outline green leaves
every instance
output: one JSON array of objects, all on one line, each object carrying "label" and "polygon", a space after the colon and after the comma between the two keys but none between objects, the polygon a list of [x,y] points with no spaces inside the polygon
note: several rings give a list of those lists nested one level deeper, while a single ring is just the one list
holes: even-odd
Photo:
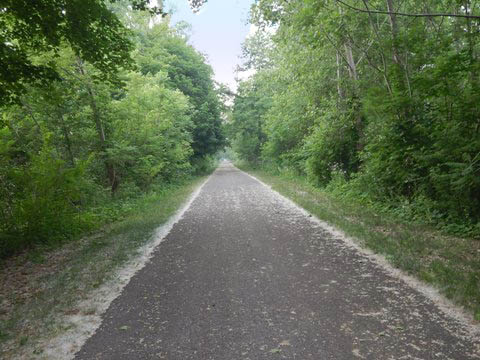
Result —
[{"label": "green leaves", "polygon": [[163,74],[149,75],[143,76],[136,73],[130,73],[126,96],[113,104],[113,110],[116,115],[113,125],[114,130],[112,136],[115,145],[109,149],[109,157],[117,166],[119,173],[125,180],[132,181],[141,189],[146,189],[155,181],[163,180],[169,181],[185,173],[188,168],[188,162],[192,153],[191,144],[192,136],[190,132],[192,124],[189,114],[191,110],[188,98],[178,91],[170,90],[166,86]]},{"label": "green leaves", "polygon": [[[102,0],[53,0],[31,3],[23,1],[3,1],[8,11],[0,12],[1,37],[16,40],[0,42],[8,51],[0,52],[0,61],[8,61],[7,68],[0,67],[0,79],[7,86],[0,86],[0,97],[9,98],[0,109],[0,258],[37,244],[53,244],[75,237],[90,228],[118,218],[122,202],[142,195],[168,183],[180,182],[195,170],[203,170],[211,165],[210,155],[224,145],[221,118],[222,105],[212,79],[212,71],[203,57],[192,48],[178,31],[169,28],[166,22],[150,26],[150,13],[135,13],[123,3],[112,6],[115,16]],[[52,77],[46,78],[40,69],[49,69]],[[116,16],[126,20],[131,31]],[[116,85],[118,78],[123,82],[123,88]],[[16,67],[25,68],[25,72],[15,71]],[[135,1],[138,6],[147,2]]]},{"label": "green leaves", "polygon": [[[18,102],[19,96],[25,93],[27,84],[45,85],[61,78],[53,60],[40,65],[34,57],[47,53],[51,60],[58,56],[62,46],[69,46],[78,57],[91,64],[99,70],[98,79],[118,83],[117,72],[122,68],[132,68],[133,62],[130,56],[133,45],[129,39],[130,32],[108,8],[104,0],[39,0],[34,2],[26,0],[2,0],[0,4],[0,24],[2,29],[0,36],[0,105]],[[139,0],[134,2],[135,8],[145,8],[149,1]]]},{"label": "green leaves", "polygon": [[[246,68],[253,67],[256,72],[250,79],[240,84],[230,127],[233,147],[241,159],[256,163],[260,161],[303,174],[317,185],[354,193],[407,214],[402,204],[409,203],[408,216],[414,221],[422,220],[446,228],[442,222],[477,224],[480,220],[480,148],[479,133],[480,95],[479,34],[472,19],[412,18],[354,11],[333,1],[293,0],[259,0],[253,7],[252,19],[261,32],[245,43]],[[392,0],[389,4],[402,13],[439,13],[462,14],[465,10],[460,2],[442,1],[426,1],[420,8],[418,2]],[[386,3],[382,0],[356,4],[371,9],[385,9]],[[469,13],[479,13],[480,4],[472,5]],[[264,109],[258,104],[269,104]]]}]

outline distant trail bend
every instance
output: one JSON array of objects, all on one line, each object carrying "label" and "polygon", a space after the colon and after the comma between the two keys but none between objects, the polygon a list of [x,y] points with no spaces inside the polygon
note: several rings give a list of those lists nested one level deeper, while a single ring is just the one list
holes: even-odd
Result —
[{"label": "distant trail bend", "polygon": [[185,214],[156,249],[149,263],[132,278],[119,297],[114,300],[105,314],[101,326],[76,355],[76,359],[167,359],[171,360],[204,359],[226,360],[299,359],[480,359],[480,342],[469,335],[469,328],[447,315],[431,300],[387,271],[373,260],[332,235],[314,219],[256,180],[227,163],[223,163],[210,178]]}]

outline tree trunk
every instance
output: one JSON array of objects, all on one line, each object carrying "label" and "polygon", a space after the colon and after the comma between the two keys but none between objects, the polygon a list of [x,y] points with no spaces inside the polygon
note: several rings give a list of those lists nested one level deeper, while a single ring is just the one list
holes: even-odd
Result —
[{"label": "tree trunk", "polygon": [[398,48],[398,27],[396,19],[396,15],[394,13],[395,11],[393,3],[393,0],[386,0],[388,12],[389,12],[389,20],[392,34],[393,44],[393,60],[395,64],[400,65],[401,64],[400,59]]},{"label": "tree trunk", "polygon": [[[382,75],[385,81],[386,86],[388,91],[391,96],[393,93],[389,77],[388,76],[388,70],[387,63],[385,55],[383,51],[379,46],[379,52],[382,63],[383,70]],[[380,45],[382,42],[382,38],[380,35],[379,30],[379,26],[377,25],[372,17],[372,14],[369,12],[368,15],[370,24],[374,32],[377,39],[378,44]],[[364,5],[367,11],[369,11],[369,9],[368,5],[367,0],[363,0]]]},{"label": "tree trunk", "polygon": [[346,59],[348,63],[348,68],[350,76],[354,81],[358,81],[358,76],[357,69],[355,61],[353,57],[353,53],[351,43],[349,39],[348,39],[346,43],[344,44],[345,52]]},{"label": "tree trunk", "polygon": [[[100,142],[100,148],[102,152],[102,156],[104,157],[105,166],[109,183],[111,190],[112,196],[114,195],[117,188],[119,184],[117,179],[116,174],[115,168],[112,162],[108,158],[106,154],[107,146],[105,134],[101,118],[101,115],[96,103],[93,89],[87,79],[86,85],[89,101],[90,107],[92,111],[93,117],[97,132]],[[81,59],[78,59],[78,67],[81,74],[85,77],[85,73]]]},{"label": "tree trunk", "polygon": [[341,79],[341,57],[339,52],[337,49],[336,54],[337,80],[337,91],[340,102],[341,100],[342,102],[345,96],[342,88]]},{"label": "tree trunk", "polygon": [[407,66],[401,59],[399,42],[398,35],[398,25],[396,15],[395,16],[394,0],[386,0],[387,7],[389,14],[389,19],[392,35],[393,44],[392,48],[393,56],[393,60],[396,68],[399,73],[398,78],[400,89],[402,92],[406,90],[411,98],[411,89]]},{"label": "tree trunk", "polygon": [[68,132],[63,115],[64,114],[59,113],[59,117],[61,125],[63,136],[64,134],[64,139],[67,152],[70,164],[75,167],[75,162],[72,150],[70,137]]}]

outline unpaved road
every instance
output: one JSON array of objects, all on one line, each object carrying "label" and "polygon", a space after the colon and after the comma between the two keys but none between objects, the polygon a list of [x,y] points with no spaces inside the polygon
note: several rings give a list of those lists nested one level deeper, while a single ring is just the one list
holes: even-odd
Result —
[{"label": "unpaved road", "polygon": [[75,359],[167,359],[171,360],[202,359],[234,360],[287,359],[479,359],[478,343],[468,336],[468,329],[444,313],[429,299],[341,240],[333,237],[312,218],[260,183],[228,164],[224,164],[211,177],[183,217],[172,229],[162,244],[157,247],[150,262],[134,276],[118,298],[114,300],[104,315],[102,325],[77,354]]}]

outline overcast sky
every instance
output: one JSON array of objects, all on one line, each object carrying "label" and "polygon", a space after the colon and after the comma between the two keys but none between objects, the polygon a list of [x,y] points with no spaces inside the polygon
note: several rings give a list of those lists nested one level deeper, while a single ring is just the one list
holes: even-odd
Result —
[{"label": "overcast sky", "polygon": [[254,0],[210,0],[204,5],[199,13],[193,14],[188,4],[188,0],[165,0],[166,8],[174,10],[171,22],[176,23],[182,20],[186,21],[192,25],[192,32],[190,42],[197,50],[207,55],[210,63],[215,73],[215,79],[235,89],[235,77],[234,70],[236,66],[240,61],[239,57],[241,54],[241,44],[249,32],[250,26],[247,22],[249,9]]}]

